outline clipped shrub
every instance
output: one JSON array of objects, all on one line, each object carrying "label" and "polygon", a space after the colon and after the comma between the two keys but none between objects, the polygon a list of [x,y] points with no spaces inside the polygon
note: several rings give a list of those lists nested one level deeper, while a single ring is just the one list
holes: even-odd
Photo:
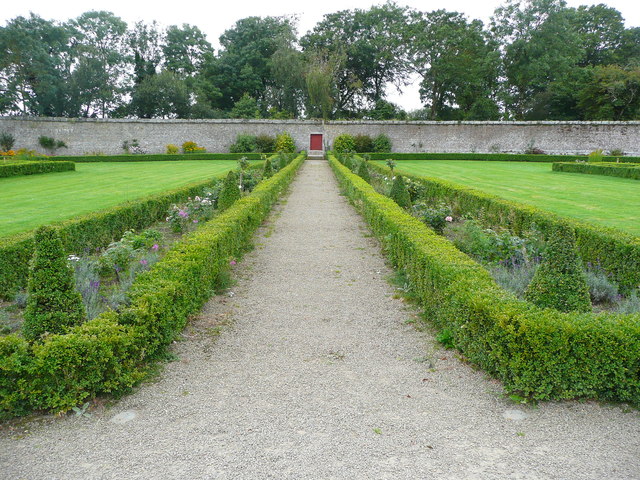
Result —
[{"label": "clipped shrub", "polygon": [[230,171],[224,181],[222,189],[218,198],[218,210],[223,211],[230,207],[237,200],[241,197],[240,190],[238,185],[239,179],[234,171]]},{"label": "clipped shrub", "polygon": [[592,163],[576,162],[557,162],[552,165],[553,171],[599,175],[626,178],[640,180],[640,163],[634,163],[597,162]]},{"label": "clipped shrub", "polygon": [[285,131],[281,133],[276,136],[275,143],[274,147],[276,152],[294,153],[296,149],[295,143],[293,139],[289,133]]},{"label": "clipped shrub", "polygon": [[2,132],[0,135],[0,149],[6,152],[10,151],[12,150],[15,143],[15,137],[12,135],[6,132]]},{"label": "clipped shrub", "polygon": [[373,151],[373,139],[368,135],[360,134],[353,137],[355,150],[358,153],[365,153]]},{"label": "clipped shrub", "polygon": [[370,175],[368,166],[366,161],[361,161],[357,171],[357,175],[359,176],[368,183],[371,183],[371,177]]},{"label": "clipped shrub", "polygon": [[602,162],[604,158],[604,155],[602,149],[598,149],[596,150],[591,152],[588,156],[588,161],[589,163],[593,163]]},{"label": "clipped shrub", "polygon": [[42,226],[35,233],[35,250],[30,269],[27,306],[24,312],[23,336],[30,341],[38,341],[45,333],[56,334],[66,333],[70,328],[83,322],[86,315],[80,294],[75,289],[73,272],[69,266],[58,232],[53,227]]},{"label": "clipped shrub", "polygon": [[230,145],[230,153],[247,153],[256,152],[258,148],[256,136],[248,134],[240,134],[236,137],[236,141]]},{"label": "clipped shrub", "polygon": [[262,177],[265,179],[270,178],[273,174],[274,173],[270,159],[267,159],[264,164],[264,167],[262,173]]},{"label": "clipped shrub", "polygon": [[179,147],[176,145],[172,144],[168,144],[166,147],[166,154],[171,155],[173,155],[178,154],[179,150]]},{"label": "clipped shrub", "polygon": [[390,198],[396,202],[400,206],[406,209],[410,209],[412,205],[410,196],[403,179],[402,175],[397,175],[394,180],[390,193]]},{"label": "clipped shrub", "polygon": [[262,153],[272,153],[276,151],[275,146],[275,142],[276,142],[275,138],[268,135],[263,134],[257,136],[255,140],[256,142],[257,152]]},{"label": "clipped shrub", "polygon": [[591,312],[591,302],[585,274],[581,261],[577,253],[575,243],[575,235],[572,229],[564,226],[557,227],[550,239],[541,264],[525,292],[525,299],[543,308],[552,308],[564,312],[578,311],[583,312]]},{"label": "clipped shrub", "polygon": [[203,147],[199,147],[196,142],[191,141],[187,141],[182,144],[182,149],[183,153],[187,154],[198,153],[203,153],[207,150]]},{"label": "clipped shrub", "polygon": [[372,148],[371,152],[382,153],[387,153],[391,152],[392,144],[390,138],[384,134],[381,134],[373,139]]},{"label": "clipped shrub", "polygon": [[0,178],[5,177],[21,175],[28,175],[54,172],[71,171],[75,170],[75,163],[64,161],[38,161],[36,162],[29,162],[5,165],[0,165]]},{"label": "clipped shrub", "polygon": [[347,153],[355,151],[355,140],[353,136],[349,134],[344,133],[339,135],[334,139],[333,146],[333,150],[337,153]]}]

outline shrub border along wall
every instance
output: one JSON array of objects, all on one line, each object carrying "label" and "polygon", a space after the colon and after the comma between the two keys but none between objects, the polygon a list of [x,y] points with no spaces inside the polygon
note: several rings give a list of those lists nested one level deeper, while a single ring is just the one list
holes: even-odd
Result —
[{"label": "shrub border along wall", "polygon": [[26,175],[49,173],[54,172],[71,171],[75,171],[75,163],[71,161],[36,161],[34,162],[27,162],[4,165],[0,165],[0,178],[15,176]]},{"label": "shrub border along wall", "polygon": [[98,394],[126,390],[144,377],[148,361],[157,357],[182,329],[190,316],[198,312],[212,294],[218,275],[228,268],[229,261],[245,250],[255,230],[270,211],[272,205],[291,181],[306,156],[300,155],[272,177],[260,183],[251,193],[174,245],[160,262],[136,279],[129,294],[130,305],[121,311],[106,312],[63,335],[51,335],[41,344],[31,345],[17,335],[0,336],[0,417],[24,414],[33,410],[65,411]]},{"label": "shrub border along wall", "polygon": [[581,163],[575,162],[569,163],[561,162],[557,162],[552,165],[553,171],[561,172],[590,174],[626,178],[640,180],[640,164],[622,164],[610,162],[596,163]]},{"label": "shrub border along wall", "polygon": [[[49,157],[48,159],[52,161],[73,161],[79,163],[110,162],[135,162],[158,161],[173,161],[196,160],[236,160],[245,157],[249,160],[260,160],[264,154],[256,153],[192,153],[188,154],[133,154],[111,155],[93,155],[71,156],[61,156]],[[274,154],[265,154],[269,156]]]},{"label": "shrub border along wall", "polygon": [[[401,160],[462,160],[485,161],[501,161],[524,162],[558,162],[573,161],[577,159],[587,161],[588,157],[584,155],[557,155],[535,154],[515,154],[453,153],[368,153],[370,160],[384,160],[388,159]],[[604,160],[614,162],[619,159],[621,163],[640,162],[640,157],[616,157],[604,156]]]},{"label": "shrub border along wall", "polygon": [[[520,234],[535,227],[547,238],[560,223],[574,229],[578,251],[584,262],[599,265],[614,278],[625,291],[640,287],[640,238],[617,229],[592,224],[561,216],[526,204],[515,202],[466,186],[436,178],[420,176],[402,171],[401,165],[397,165],[394,171],[425,186],[427,198],[431,200],[449,202],[457,215],[468,213],[484,218],[488,224],[506,226],[516,234]],[[388,167],[373,163],[368,165],[385,175],[391,174]]]},{"label": "shrub border along wall", "polygon": [[471,361],[502,381],[506,390],[541,400],[545,399],[594,398],[629,402],[640,405],[640,315],[562,313],[551,309],[541,309],[518,299],[498,286],[484,268],[402,209],[389,198],[379,194],[367,183],[338,162],[333,155],[329,155],[329,161],[344,191],[364,216],[395,265],[406,271],[415,293],[427,316],[437,327],[451,331],[456,346]]},{"label": "shrub border along wall", "polygon": [[[172,204],[184,201],[189,197],[200,194],[204,188],[214,185],[215,179],[194,183],[159,194],[152,195],[136,200],[54,224],[59,230],[65,249],[68,253],[80,253],[105,246],[122,236],[125,231],[142,229],[164,217]],[[26,287],[29,261],[33,253],[33,230],[0,239],[0,298],[11,299],[16,292]],[[264,165],[260,162],[249,167],[260,168]],[[214,178],[218,179],[225,175],[221,174]]]}]

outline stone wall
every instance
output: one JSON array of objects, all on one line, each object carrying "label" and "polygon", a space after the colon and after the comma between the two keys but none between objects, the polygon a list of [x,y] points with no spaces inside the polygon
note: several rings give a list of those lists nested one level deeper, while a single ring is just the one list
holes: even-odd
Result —
[{"label": "stone wall", "polygon": [[394,152],[471,152],[486,153],[495,152],[522,153],[529,148],[536,147],[550,154],[585,154],[597,149],[607,151],[618,149],[630,155],[640,155],[640,122],[414,122],[336,121],[326,122],[309,120],[173,120],[87,119],[0,117],[0,132],[12,133],[16,139],[16,148],[27,148],[42,151],[37,138],[42,135],[65,141],[69,149],[61,149],[60,154],[80,154],[100,152],[106,154],[122,153],[122,141],[136,139],[148,153],[163,153],[166,145],[171,143],[179,145],[188,140],[196,142],[211,152],[227,152],[239,133],[275,135],[285,130],[292,135],[299,149],[309,150],[309,137],[311,133],[324,133],[325,148],[329,148],[335,137],[341,133],[377,135],[383,133],[391,138]]}]

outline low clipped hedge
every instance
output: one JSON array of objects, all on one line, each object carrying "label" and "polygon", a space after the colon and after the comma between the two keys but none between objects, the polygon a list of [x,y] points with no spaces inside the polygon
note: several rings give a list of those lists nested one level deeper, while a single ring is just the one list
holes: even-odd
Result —
[{"label": "low clipped hedge", "polygon": [[573,173],[578,173],[600,175],[633,179],[640,180],[640,164],[624,164],[613,162],[583,163],[573,162],[569,163],[563,162],[557,162],[552,165],[553,171]]},{"label": "low clipped hedge", "polygon": [[219,274],[227,268],[230,259],[240,254],[247,246],[253,234],[283,190],[287,187],[305,157],[301,155],[269,179],[262,182],[251,193],[174,245],[160,262],[136,279],[129,293],[130,305],[118,312],[109,311],[73,329],[65,335],[50,335],[40,344],[30,344],[23,338],[13,334],[0,338],[0,418],[21,415],[35,410],[65,411],[95,395],[125,390],[143,378],[149,362],[159,356],[182,329],[190,316],[198,312],[211,295]]},{"label": "low clipped hedge", "polygon": [[40,174],[54,172],[71,171],[75,171],[75,163],[71,161],[44,161],[40,162],[27,162],[4,165],[0,165],[0,178],[14,176]]},{"label": "low clipped hedge", "polygon": [[[576,244],[580,255],[585,263],[589,262],[595,265],[599,265],[612,276],[624,291],[635,289],[640,285],[640,238],[617,229],[601,226],[564,217],[529,205],[511,201],[473,188],[436,178],[418,176],[403,171],[397,165],[394,171],[423,185],[427,199],[433,201],[444,201],[450,204],[457,214],[469,213],[477,216],[481,214],[487,223],[504,225],[517,234],[521,234],[535,226],[545,237],[549,237],[557,226],[564,225],[574,230],[576,237]],[[386,175],[390,175],[390,170],[385,166],[369,162],[371,167]]]},{"label": "low clipped hedge", "polygon": [[[526,162],[560,162],[573,161],[577,159],[587,161],[589,156],[583,155],[557,155],[535,154],[509,154],[491,153],[487,154],[481,153],[368,153],[371,160],[384,160],[388,159],[401,160],[463,160],[486,161],[503,161]],[[613,161],[618,159],[622,162],[636,162],[640,161],[640,157],[611,157],[605,156],[603,159]]]},{"label": "low clipped hedge", "polygon": [[563,313],[550,309],[542,309],[518,299],[498,286],[483,267],[458,250],[445,238],[435,233],[388,198],[377,193],[373,188],[330,155],[329,161],[344,191],[364,216],[394,263],[406,271],[418,299],[426,314],[439,328],[448,330],[456,346],[472,362],[502,381],[506,390],[539,400],[548,399],[591,398],[628,402],[640,406],[640,315],[576,313]]},{"label": "low clipped hedge", "polygon": [[188,154],[131,154],[109,155],[93,155],[71,156],[60,156],[50,157],[49,160],[54,161],[72,161],[80,163],[107,162],[134,162],[157,161],[207,160],[236,160],[242,157],[245,157],[250,160],[260,160],[262,154],[258,153],[192,153]]}]

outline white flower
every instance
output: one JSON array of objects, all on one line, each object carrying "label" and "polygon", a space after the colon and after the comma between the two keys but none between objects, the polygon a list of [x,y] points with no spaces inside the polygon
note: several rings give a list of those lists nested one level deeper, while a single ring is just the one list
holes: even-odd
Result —
[{"label": "white flower", "polygon": [[80,259],[81,258],[74,254],[72,254],[68,256],[67,260],[70,261],[79,261]]}]

